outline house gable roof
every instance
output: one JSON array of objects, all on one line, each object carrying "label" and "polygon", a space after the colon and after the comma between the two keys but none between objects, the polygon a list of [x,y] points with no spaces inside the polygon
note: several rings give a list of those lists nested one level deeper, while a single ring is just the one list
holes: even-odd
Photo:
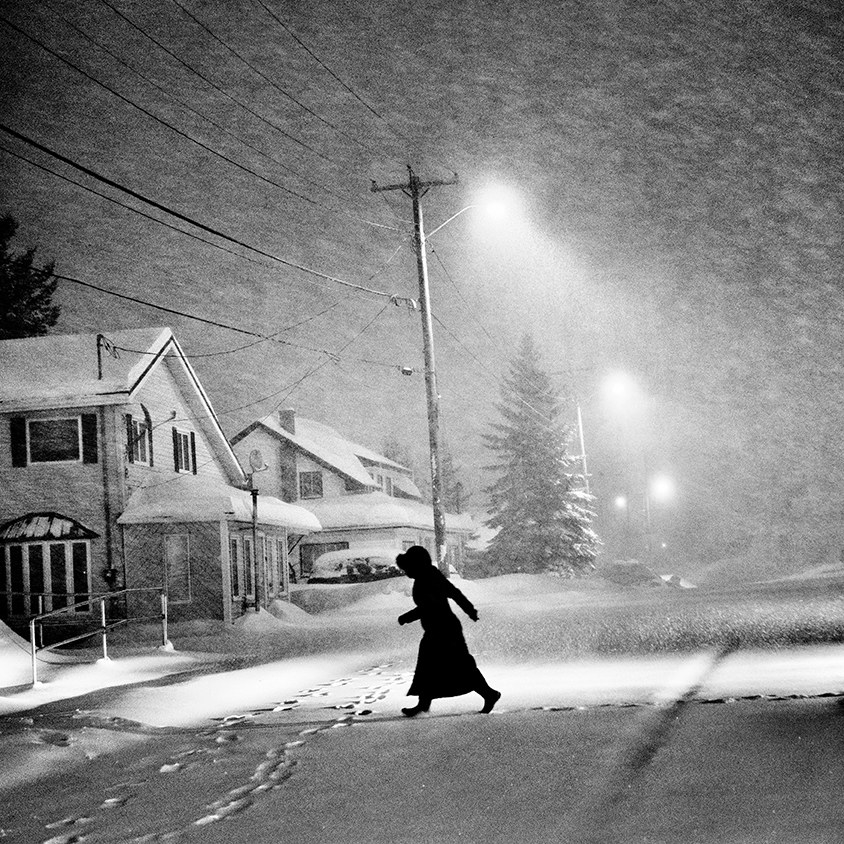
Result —
[{"label": "house gable roof", "polygon": [[350,443],[331,427],[297,416],[295,433],[290,432],[280,424],[277,417],[270,415],[246,428],[232,439],[235,444],[260,426],[280,440],[288,443],[310,458],[337,474],[366,488],[378,488],[354,452]]},{"label": "house gable roof", "polygon": [[245,485],[246,477],[225,435],[203,387],[171,330],[167,326],[113,331],[106,334],[49,335],[44,337],[0,341],[0,413],[127,404],[133,402],[152,372],[160,365],[166,365],[176,381],[186,406],[196,424],[205,434],[214,453],[233,482]]},{"label": "house gable roof", "polygon": [[25,410],[123,403],[144,378],[173,337],[169,328],[158,327],[117,331],[107,334],[69,334],[0,341],[0,410]]},{"label": "house gable roof", "polygon": [[331,471],[368,489],[379,489],[378,485],[369,474],[366,467],[372,465],[394,470],[406,476],[402,489],[407,496],[422,497],[412,480],[412,471],[407,467],[344,437],[328,425],[303,417],[296,417],[294,433],[286,429],[276,415],[272,414],[253,423],[231,438],[235,445],[258,428],[262,428],[280,440],[288,443],[308,457]]}]

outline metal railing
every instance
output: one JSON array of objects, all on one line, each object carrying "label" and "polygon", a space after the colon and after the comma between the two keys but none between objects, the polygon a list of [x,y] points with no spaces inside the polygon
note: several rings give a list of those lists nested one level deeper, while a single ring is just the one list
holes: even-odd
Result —
[{"label": "metal railing", "polygon": [[[29,625],[32,672],[32,686],[37,685],[37,654],[43,651],[47,651],[94,636],[101,635],[102,659],[108,659],[108,646],[107,639],[108,631],[129,622],[158,618],[162,624],[162,646],[168,646],[168,606],[166,590],[161,587],[143,587],[119,590],[102,595],[94,595],[86,599],[46,613],[41,613],[30,618]],[[63,614],[80,612],[80,607],[88,607],[94,613],[97,603],[99,607],[100,625],[96,629],[84,632],[47,645],[43,644],[43,620],[53,619]],[[161,609],[159,615],[151,616],[125,617],[111,621],[107,620],[106,603],[119,597],[142,592],[159,592]],[[75,620],[79,621],[78,615]]]}]

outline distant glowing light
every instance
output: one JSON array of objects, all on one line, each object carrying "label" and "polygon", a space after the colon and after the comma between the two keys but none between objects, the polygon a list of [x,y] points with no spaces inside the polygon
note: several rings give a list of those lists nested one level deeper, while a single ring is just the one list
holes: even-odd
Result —
[{"label": "distant glowing light", "polygon": [[654,500],[661,501],[665,501],[669,500],[674,496],[675,488],[673,480],[667,476],[661,475],[654,478],[651,483],[651,495]]},{"label": "distant glowing light", "polygon": [[614,499],[615,506],[619,509],[623,509],[627,507],[627,499],[624,495],[619,495]]}]

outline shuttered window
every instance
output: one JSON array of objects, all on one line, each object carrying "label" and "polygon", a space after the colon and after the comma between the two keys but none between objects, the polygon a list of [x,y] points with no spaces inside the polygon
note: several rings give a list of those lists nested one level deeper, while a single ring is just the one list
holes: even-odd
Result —
[{"label": "shuttered window", "polygon": [[174,427],[172,430],[173,446],[174,469],[178,472],[188,472],[197,473],[196,452],[196,448],[195,435],[193,431],[188,432],[182,431]]},{"label": "shuttered window", "polygon": [[81,462],[95,464],[98,460],[97,414],[82,414],[68,417],[37,417],[31,418],[15,417],[10,420],[12,466],[19,467],[34,464]]}]

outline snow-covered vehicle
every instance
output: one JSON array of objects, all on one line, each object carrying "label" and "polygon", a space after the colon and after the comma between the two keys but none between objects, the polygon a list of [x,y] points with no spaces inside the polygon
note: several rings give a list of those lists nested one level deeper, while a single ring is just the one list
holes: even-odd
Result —
[{"label": "snow-covered vehicle", "polygon": [[405,575],[395,564],[396,557],[403,549],[390,546],[365,546],[361,547],[327,552],[319,556],[314,561],[307,583],[356,583],[386,579]]}]

